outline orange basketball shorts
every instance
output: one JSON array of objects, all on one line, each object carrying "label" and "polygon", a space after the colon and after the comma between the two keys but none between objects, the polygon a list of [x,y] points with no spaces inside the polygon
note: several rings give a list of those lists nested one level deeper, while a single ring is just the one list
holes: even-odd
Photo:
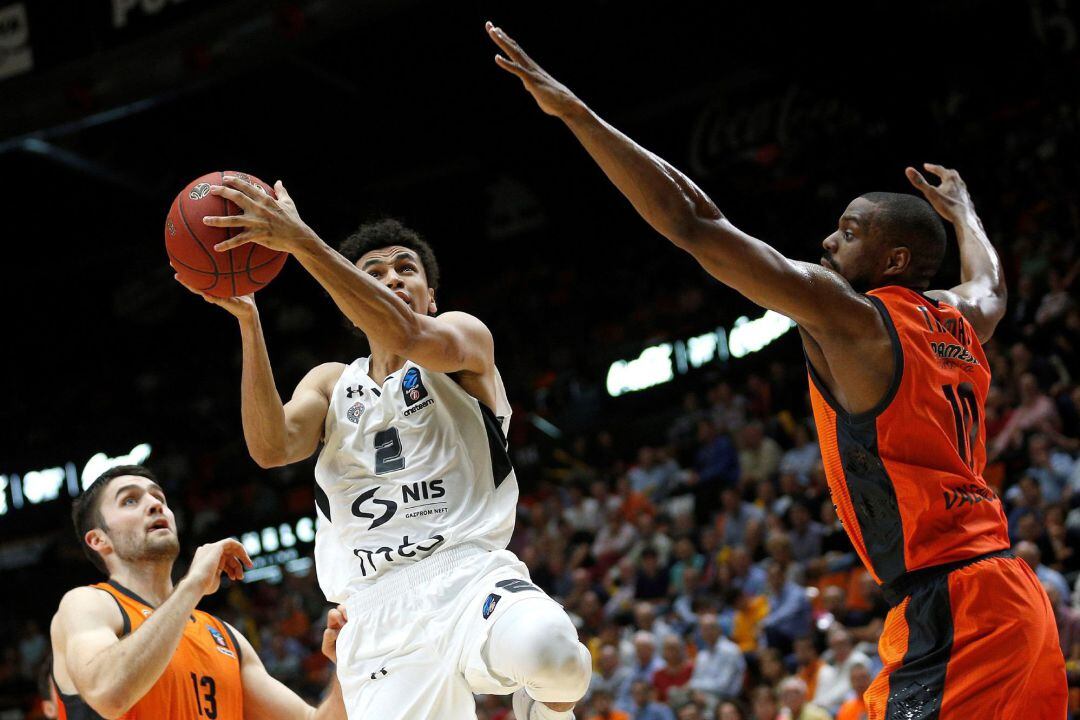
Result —
[{"label": "orange basketball shorts", "polygon": [[1014,557],[991,557],[932,578],[919,584],[888,613],[878,649],[884,667],[864,695],[870,720],[1062,720],[1066,717],[1067,689],[1065,668],[1052,607],[1036,576],[1022,560]]}]

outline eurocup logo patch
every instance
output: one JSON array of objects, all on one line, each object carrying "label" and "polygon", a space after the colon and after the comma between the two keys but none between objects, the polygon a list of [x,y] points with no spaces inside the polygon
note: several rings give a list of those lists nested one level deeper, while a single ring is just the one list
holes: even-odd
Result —
[{"label": "eurocup logo patch", "polygon": [[197,184],[190,192],[188,197],[192,200],[198,200],[207,196],[210,192],[210,184],[205,182]]},{"label": "eurocup logo patch", "polygon": [[226,648],[229,647],[223,636],[222,633],[212,626],[208,625],[206,626],[215,642],[218,646]]},{"label": "eurocup logo patch", "polygon": [[230,657],[235,657],[235,656],[229,647],[222,633],[212,626],[207,624],[206,626],[218,647],[216,649],[221,653]]},{"label": "eurocup logo patch", "polygon": [[423,399],[427,397],[428,393],[422,382],[419,368],[413,367],[406,372],[402,380],[402,388],[405,401],[407,406],[411,406]]},{"label": "eurocup logo patch", "polygon": [[365,409],[365,407],[362,403],[358,401],[351,406],[347,411],[347,419],[355,424],[359,424],[359,420]]},{"label": "eurocup logo patch", "polygon": [[498,603],[502,596],[491,592],[484,603],[482,613],[484,619],[488,619],[494,612]]}]

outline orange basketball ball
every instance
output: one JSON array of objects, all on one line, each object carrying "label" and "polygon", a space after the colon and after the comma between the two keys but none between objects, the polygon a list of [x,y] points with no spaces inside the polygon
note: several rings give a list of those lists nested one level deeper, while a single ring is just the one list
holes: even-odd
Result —
[{"label": "orange basketball ball", "polygon": [[211,296],[230,297],[253,293],[268,284],[282,269],[288,254],[249,243],[221,253],[213,249],[215,245],[242,232],[244,228],[223,228],[207,226],[202,222],[205,216],[242,215],[242,210],[231,201],[210,193],[210,185],[221,185],[225,176],[234,176],[272,197],[276,197],[273,188],[252,175],[231,171],[209,173],[192,181],[177,195],[170,208],[165,226],[165,243],[170,263],[185,284]]}]

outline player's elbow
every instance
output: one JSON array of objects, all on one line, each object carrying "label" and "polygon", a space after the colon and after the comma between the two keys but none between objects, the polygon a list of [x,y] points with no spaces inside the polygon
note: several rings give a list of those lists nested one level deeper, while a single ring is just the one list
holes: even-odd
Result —
[{"label": "player's elbow", "polygon": [[285,466],[288,462],[288,457],[286,452],[282,449],[278,447],[265,447],[249,446],[249,453],[253,461],[262,469],[270,469]]},{"label": "player's elbow", "polygon": [[107,720],[115,720],[122,717],[135,703],[137,699],[127,697],[128,693],[122,688],[94,690],[82,693],[83,698],[90,707],[99,715]]},{"label": "player's elbow", "polygon": [[677,247],[692,254],[708,242],[715,229],[710,227],[713,223],[704,219],[688,207],[687,212],[681,212],[672,217],[664,231],[665,236]]},{"label": "player's elbow", "polygon": [[1003,284],[991,292],[979,305],[979,315],[976,321],[972,323],[973,327],[981,343],[985,343],[990,340],[998,325],[1005,316],[1007,307],[1007,292]]}]

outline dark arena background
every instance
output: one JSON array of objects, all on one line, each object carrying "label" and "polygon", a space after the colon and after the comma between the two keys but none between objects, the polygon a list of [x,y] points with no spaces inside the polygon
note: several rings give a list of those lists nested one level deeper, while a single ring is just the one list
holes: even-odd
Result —
[{"label": "dark arena background", "polygon": [[[37,691],[52,616],[65,590],[101,579],[80,552],[70,521],[70,502],[97,473],[127,457],[157,472],[180,522],[181,574],[196,545],[236,535],[256,560],[244,583],[228,583],[201,604],[245,632],[271,673],[314,702],[333,669],[318,650],[327,607],[314,579],[313,461],[264,472],[247,457],[239,419],[240,342],[235,319],[174,283],[161,235],[169,203],[187,181],[212,170],[234,169],[285,182],[305,221],[333,245],[364,221],[389,214],[417,228],[433,244],[443,268],[439,308],[470,311],[489,325],[514,411],[509,442],[522,491],[512,550],[529,565],[534,581],[565,606],[596,662],[593,684],[576,717],[644,720],[720,718],[835,717],[852,688],[837,669],[858,652],[872,674],[885,606],[835,519],[814,437],[801,347],[786,318],[768,314],[716,282],[637,217],[558,120],[543,115],[515,79],[497,68],[482,24],[490,17],[607,120],[693,177],[733,222],[792,257],[813,260],[851,197],[873,190],[909,192],[904,166],[932,162],[959,169],[1007,270],[1009,310],[986,349],[995,376],[985,418],[991,457],[985,477],[1004,502],[1014,544],[1033,543],[1038,576],[1050,588],[1072,686],[1080,675],[1080,252],[1080,14],[1076,0],[818,3],[422,2],[416,1],[0,0],[0,214],[4,247],[0,482],[0,720],[44,717]],[[285,397],[312,365],[366,354],[325,292],[290,258],[280,277],[256,295],[279,388]],[[696,669],[690,684],[677,676],[707,647],[697,621],[713,612],[743,660]],[[479,697],[479,718],[512,718],[508,697]],[[952,232],[938,288],[957,284],[960,267]],[[715,482],[710,504],[693,512],[688,480]],[[788,583],[778,595],[762,582],[768,563],[788,568]],[[801,678],[824,716],[803,711],[788,676]],[[1080,690],[1072,687],[1071,713],[1080,712]]]}]

